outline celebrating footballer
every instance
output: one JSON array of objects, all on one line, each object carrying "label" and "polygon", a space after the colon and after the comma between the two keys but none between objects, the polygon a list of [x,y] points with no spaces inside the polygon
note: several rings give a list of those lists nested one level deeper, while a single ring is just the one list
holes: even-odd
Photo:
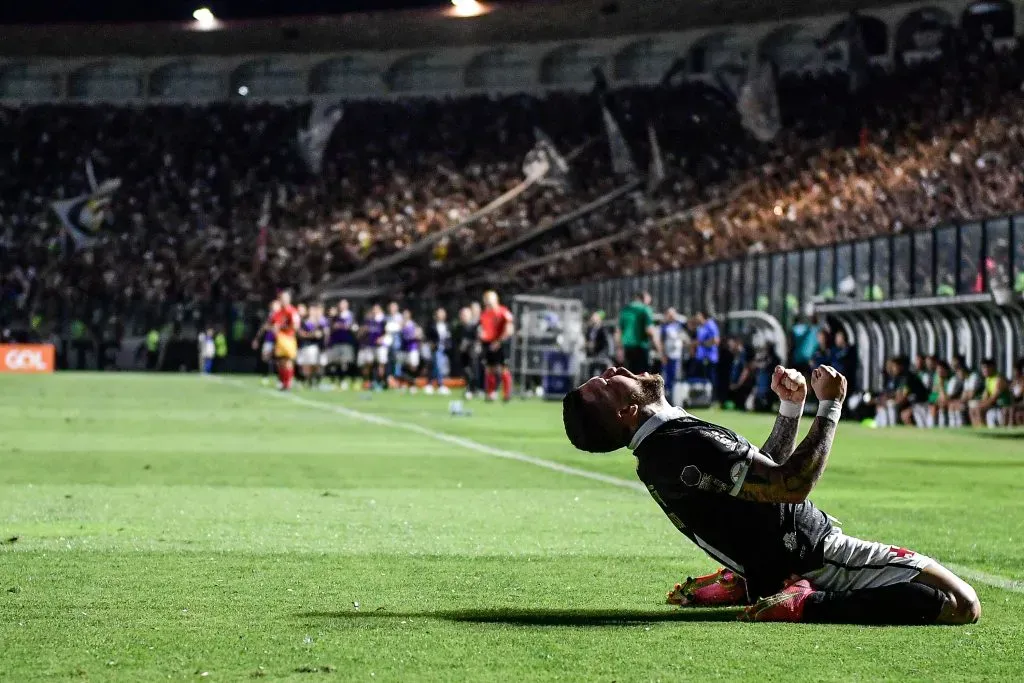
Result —
[{"label": "celebrating footballer", "polygon": [[575,448],[601,454],[628,447],[637,458],[637,475],[674,525],[723,568],[709,575],[677,584],[668,594],[669,603],[681,606],[742,606],[741,620],[752,621],[873,624],[969,624],[980,619],[980,602],[972,587],[933,559],[904,548],[850,537],[808,499],[826,469],[847,388],[846,378],[829,365],[815,369],[809,382],[820,404],[808,435],[798,445],[796,441],[808,386],[801,373],[778,366],[772,378],[772,389],[782,401],[780,411],[768,440],[759,448],[735,433],[668,404],[662,377],[613,367],[567,394],[562,405],[565,431]]}]

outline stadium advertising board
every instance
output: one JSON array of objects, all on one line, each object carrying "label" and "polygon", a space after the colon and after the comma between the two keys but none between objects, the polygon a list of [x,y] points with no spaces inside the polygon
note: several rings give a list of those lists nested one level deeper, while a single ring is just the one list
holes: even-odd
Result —
[{"label": "stadium advertising board", "polygon": [[11,344],[0,344],[0,373],[36,374],[53,372],[55,351],[53,345]]}]

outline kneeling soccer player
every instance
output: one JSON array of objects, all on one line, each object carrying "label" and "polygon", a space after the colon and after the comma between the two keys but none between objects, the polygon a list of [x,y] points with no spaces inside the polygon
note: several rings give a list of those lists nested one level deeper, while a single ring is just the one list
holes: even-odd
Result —
[{"label": "kneeling soccer player", "polygon": [[679,584],[669,594],[669,603],[694,606],[745,605],[742,620],[874,624],[960,624],[976,622],[981,612],[976,592],[965,582],[933,560],[903,548],[860,540],[846,535],[807,499],[826,466],[847,388],[846,378],[829,366],[821,366],[812,373],[811,385],[821,404],[808,436],[797,446],[795,442],[807,387],[802,374],[777,366],[771,386],[783,403],[771,436],[760,450],[728,429],[703,421],[668,403],[660,375],[636,375],[623,368],[612,368],[566,395],[562,408],[566,434],[575,447],[590,452],[610,452],[628,445],[636,455],[638,476],[677,528],[725,568],[709,576]]}]

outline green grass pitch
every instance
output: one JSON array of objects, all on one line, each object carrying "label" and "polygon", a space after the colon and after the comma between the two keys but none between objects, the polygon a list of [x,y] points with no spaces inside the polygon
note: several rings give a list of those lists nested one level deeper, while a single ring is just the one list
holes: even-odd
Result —
[{"label": "green grass pitch", "polygon": [[[875,628],[737,624],[728,611],[678,611],[662,603],[672,582],[717,567],[678,534],[649,497],[620,481],[636,481],[629,453],[600,457],[574,453],[563,438],[558,405],[535,401],[498,405],[470,404],[472,417],[452,418],[442,397],[305,392],[285,399],[250,380],[206,381],[196,376],[58,375],[50,377],[0,377],[0,680],[199,680],[516,681],[843,680],[1023,680],[1024,664],[1024,439],[935,431],[877,430],[842,424],[828,471],[812,497],[852,534],[910,547],[955,567],[974,583],[984,604],[982,622],[971,627]],[[770,430],[771,417],[727,414],[712,416],[760,443]],[[561,471],[504,456],[508,450],[574,469]],[[606,475],[604,482],[574,470]]]}]

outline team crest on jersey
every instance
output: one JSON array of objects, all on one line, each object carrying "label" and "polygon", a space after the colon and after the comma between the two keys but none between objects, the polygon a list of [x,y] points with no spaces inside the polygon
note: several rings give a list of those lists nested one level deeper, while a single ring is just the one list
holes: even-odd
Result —
[{"label": "team crest on jersey", "polygon": [[730,471],[730,478],[734,484],[738,482],[744,471],[746,465],[746,461],[738,461],[734,463]]},{"label": "team crest on jersey", "polygon": [[687,465],[680,474],[680,480],[687,486],[693,487],[698,486],[702,477],[702,474],[696,466],[691,465]]}]

